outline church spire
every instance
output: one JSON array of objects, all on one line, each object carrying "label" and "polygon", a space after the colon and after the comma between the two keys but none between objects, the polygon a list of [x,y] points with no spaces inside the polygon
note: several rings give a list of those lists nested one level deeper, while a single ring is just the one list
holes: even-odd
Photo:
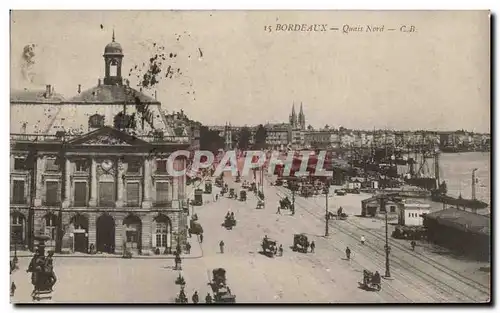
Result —
[{"label": "church spire", "polygon": [[115,31],[113,27],[112,38],[112,42],[115,42]]}]

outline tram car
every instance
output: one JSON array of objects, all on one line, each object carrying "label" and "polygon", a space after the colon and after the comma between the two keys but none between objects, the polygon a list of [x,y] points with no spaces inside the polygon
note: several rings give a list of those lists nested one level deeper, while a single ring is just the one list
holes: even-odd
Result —
[{"label": "tram car", "polygon": [[195,190],[194,196],[194,200],[193,204],[196,206],[201,206],[203,203],[203,190],[198,188],[198,189]]},{"label": "tram car", "polygon": [[240,201],[246,201],[247,199],[247,194],[245,190],[241,190],[240,193]]},{"label": "tram car", "polygon": [[205,183],[205,189],[204,193],[207,194],[211,194],[212,192],[212,181],[210,180],[206,180]]}]

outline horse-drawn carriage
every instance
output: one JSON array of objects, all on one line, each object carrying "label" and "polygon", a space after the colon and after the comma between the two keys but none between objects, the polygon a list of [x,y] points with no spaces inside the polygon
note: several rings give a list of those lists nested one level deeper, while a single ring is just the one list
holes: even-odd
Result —
[{"label": "horse-drawn carriage", "polygon": [[230,188],[229,191],[229,198],[232,199],[237,199],[237,196],[234,188]]},{"label": "horse-drawn carriage", "polygon": [[294,237],[293,246],[292,250],[304,253],[307,253],[308,249],[310,245],[309,241],[306,235],[304,234],[295,234]]},{"label": "horse-drawn carriage", "polygon": [[371,290],[380,291],[381,289],[381,278],[379,273],[377,272],[373,273],[373,272],[367,270],[363,270],[363,280],[362,287],[366,290]]},{"label": "horse-drawn carriage", "polygon": [[220,176],[215,179],[215,184],[218,188],[222,188],[224,184],[224,181],[222,176]]},{"label": "horse-drawn carriage", "polygon": [[230,293],[232,292],[227,285],[226,280],[226,270],[222,268],[217,268],[212,271],[212,280],[208,283],[211,287],[214,294],[214,299],[216,303],[235,303],[236,296]]},{"label": "horse-drawn carriage", "polygon": [[204,193],[207,194],[211,194],[212,192],[212,181],[210,180],[206,180],[205,183],[205,189]]},{"label": "horse-drawn carriage", "polygon": [[240,193],[240,201],[246,201],[247,199],[247,194],[245,190],[241,190]]},{"label": "horse-drawn carriage", "polygon": [[277,179],[274,184],[276,186],[283,186],[283,180],[281,179]]},{"label": "horse-drawn carriage", "polygon": [[51,238],[47,236],[38,236],[34,238],[38,243],[38,247],[35,254],[30,263],[27,271],[32,273],[31,281],[34,288],[31,295],[34,300],[49,299],[51,298],[52,288],[56,282],[56,278],[53,270],[52,255],[50,251],[48,256],[45,256],[45,242]]},{"label": "horse-drawn carriage", "polygon": [[277,243],[276,241],[271,239],[266,236],[265,236],[262,241],[261,248],[262,246],[262,253],[267,256],[272,257],[277,254]]},{"label": "horse-drawn carriage", "polygon": [[255,182],[252,182],[250,186],[250,191],[255,192],[257,191],[257,187]]},{"label": "horse-drawn carriage", "polygon": [[190,234],[198,235],[203,234],[203,229],[201,225],[198,221],[198,219],[196,215],[195,215],[191,218],[190,223],[190,225],[189,230],[188,230]]},{"label": "horse-drawn carriage", "polygon": [[288,197],[285,197],[279,201],[280,209],[282,210],[286,210],[291,209],[292,204]]},{"label": "horse-drawn carriage", "polygon": [[265,204],[264,200],[260,199],[259,198],[257,204],[256,209],[263,209],[265,208]]},{"label": "horse-drawn carriage", "polygon": [[348,216],[347,214],[343,212],[343,208],[341,206],[337,211],[337,213],[329,212],[328,214],[328,218],[331,219],[343,220],[347,220]]},{"label": "horse-drawn carriage", "polygon": [[223,225],[226,229],[231,230],[235,225],[236,227],[236,221],[233,212],[226,214],[225,219]]}]

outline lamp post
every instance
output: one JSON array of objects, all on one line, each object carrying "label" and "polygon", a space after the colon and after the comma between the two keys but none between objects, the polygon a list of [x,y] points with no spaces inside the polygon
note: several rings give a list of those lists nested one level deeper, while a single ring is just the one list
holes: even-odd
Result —
[{"label": "lamp post", "polygon": [[384,195],[383,195],[381,199],[381,209],[384,209],[385,213],[385,248],[386,257],[385,268],[385,277],[387,278],[391,277],[390,272],[390,267],[389,256],[391,248],[390,248],[388,240],[388,214],[386,208],[386,199]]},{"label": "lamp post", "polygon": [[328,181],[326,182],[325,191],[326,206],[325,209],[325,237],[329,236],[329,224],[328,226],[329,220],[328,204],[329,190],[329,185]]}]

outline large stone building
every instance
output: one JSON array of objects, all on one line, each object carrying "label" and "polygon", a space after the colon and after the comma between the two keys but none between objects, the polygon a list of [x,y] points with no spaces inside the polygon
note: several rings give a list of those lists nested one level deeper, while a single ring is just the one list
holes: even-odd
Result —
[{"label": "large stone building", "polygon": [[[119,254],[125,247],[134,253],[148,254],[158,250],[166,254],[180,241],[183,245],[186,235],[186,218],[185,177],[174,178],[167,173],[167,157],[175,150],[188,149],[191,143],[188,136],[175,136],[160,108],[160,102],[130,87],[122,77],[123,49],[114,39],[104,49],[104,79],[95,86],[67,100],[55,94],[51,85],[42,91],[11,91],[11,215],[11,247],[18,249],[33,247],[35,235],[44,234],[50,237],[48,245],[61,252],[80,252],[87,253],[91,250]],[[178,157],[173,166],[180,169],[185,166],[186,160]]]}]

